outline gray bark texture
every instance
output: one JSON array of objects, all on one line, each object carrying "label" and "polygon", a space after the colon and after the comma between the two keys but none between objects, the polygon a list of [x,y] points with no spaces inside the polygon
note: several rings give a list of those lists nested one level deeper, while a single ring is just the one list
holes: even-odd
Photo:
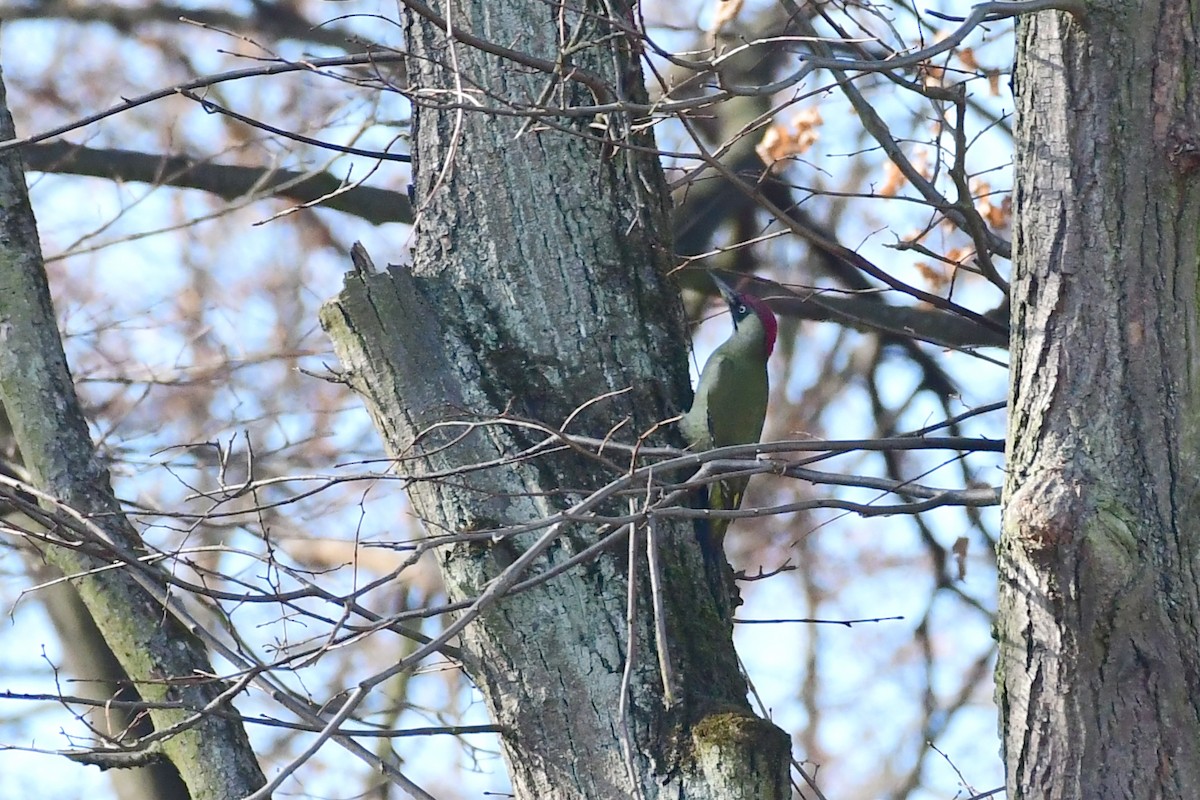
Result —
[{"label": "gray bark texture", "polygon": [[1009,463],[1000,563],[998,698],[1002,719],[1009,799],[1200,798],[1200,483],[1200,343],[1197,310],[1200,251],[1200,4],[1192,0],[1143,0],[1136,2],[1092,2],[1080,16],[1050,11],[1022,19],[1018,26],[1013,360],[1010,398]]},{"label": "gray bark texture", "polygon": [[[137,692],[79,594],[71,582],[61,582],[62,572],[44,562],[30,565],[30,576],[46,585],[37,592],[64,647],[62,666],[66,673],[78,679],[71,690],[71,694],[104,703],[114,700],[141,702],[144,698]],[[142,766],[108,770],[113,791],[118,800],[186,800],[191,796],[177,769],[168,758],[160,758]],[[133,710],[107,705],[99,712],[88,715],[88,722],[105,735],[117,740],[153,735],[151,720]],[[24,519],[16,523],[27,529],[38,530],[34,520]],[[27,561],[33,562],[37,554],[31,553]]]},{"label": "gray bark texture", "polygon": [[[542,575],[598,542],[605,528],[585,521],[560,527],[493,538],[490,532],[553,516],[623,474],[629,456],[613,454],[609,464],[566,447],[487,469],[543,439],[545,433],[496,420],[532,420],[575,433],[635,442],[680,444],[673,427],[654,427],[679,412],[689,400],[685,330],[677,289],[666,277],[674,259],[663,240],[669,225],[661,171],[649,133],[629,133],[630,118],[554,119],[551,124],[469,110],[475,104],[593,105],[602,90],[594,80],[557,77],[486,51],[477,38],[553,63],[568,50],[571,65],[597,77],[615,95],[644,99],[638,56],[629,40],[605,21],[619,3],[585,2],[587,16],[536,0],[498,4],[482,0],[438,5],[449,21],[409,2],[406,31],[414,102],[416,231],[412,268],[350,274],[343,292],[323,310],[322,319],[354,388],[362,395],[402,473],[414,477],[410,499],[431,534],[457,534],[460,540],[437,549],[451,599],[474,600],[503,582]],[[782,731],[751,713],[732,646],[730,624],[707,587],[690,523],[661,519],[655,526],[663,583],[665,641],[676,685],[671,703],[664,700],[653,622],[644,527],[631,550],[626,539],[539,585],[474,606],[479,613],[460,635],[465,667],[503,731],[501,742],[517,798],[787,798],[790,742]],[[521,575],[504,571],[532,548],[540,554]],[[633,658],[625,715],[620,714],[623,670]],[[632,631],[625,620],[630,576],[637,602]],[[628,500],[621,498],[596,509],[606,515],[627,513]],[[482,423],[475,427],[432,427],[453,421]],[[616,148],[596,138],[619,138]]]},{"label": "gray bark texture", "polygon": [[[146,701],[181,703],[185,708],[153,709],[148,713],[157,731],[180,728],[148,748],[171,760],[186,784],[191,798],[218,800],[244,796],[265,783],[242,726],[237,721],[195,711],[226,706],[219,683],[195,678],[213,673],[204,648],[159,601],[167,586],[154,568],[135,561],[144,551],[137,533],[122,513],[112,491],[107,471],[98,460],[65,360],[19,154],[10,150],[0,158],[0,399],[10,419],[14,438],[36,487],[72,513],[57,512],[62,523],[37,546],[40,557],[69,578],[129,680]],[[16,138],[0,81],[0,141]],[[124,555],[126,568],[109,569],[115,552]],[[105,681],[111,673],[83,677]]]}]

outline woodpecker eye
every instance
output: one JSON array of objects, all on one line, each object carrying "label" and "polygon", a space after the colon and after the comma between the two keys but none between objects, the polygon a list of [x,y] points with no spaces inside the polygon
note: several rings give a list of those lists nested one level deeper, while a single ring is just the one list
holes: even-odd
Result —
[{"label": "woodpecker eye", "polygon": [[743,304],[739,304],[736,310],[736,312],[739,317],[748,314],[748,308]]}]

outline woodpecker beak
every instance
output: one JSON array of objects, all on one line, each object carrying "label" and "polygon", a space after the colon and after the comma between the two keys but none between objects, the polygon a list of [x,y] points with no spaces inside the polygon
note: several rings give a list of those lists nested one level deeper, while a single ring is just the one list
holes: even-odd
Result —
[{"label": "woodpecker beak", "polygon": [[740,301],[738,293],[724,281],[713,273],[709,273],[712,280],[717,287],[723,298],[732,311]]}]

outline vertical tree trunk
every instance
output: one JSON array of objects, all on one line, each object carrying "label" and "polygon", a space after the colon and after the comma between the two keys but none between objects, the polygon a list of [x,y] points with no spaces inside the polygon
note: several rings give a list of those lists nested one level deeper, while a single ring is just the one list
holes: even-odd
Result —
[{"label": "vertical tree trunk", "polygon": [[[0,396],[24,462],[38,488],[90,526],[85,533],[62,524],[37,545],[40,555],[70,579],[124,672],[144,700],[168,705],[148,712],[157,732],[179,729],[153,745],[155,752],[170,758],[194,800],[219,800],[247,795],[266,783],[239,720],[200,711],[226,707],[218,680],[196,680],[214,673],[203,644],[157,599],[151,588],[166,594],[166,584],[152,567],[135,563],[145,549],[112,492],[108,472],[97,456],[66,363],[19,156],[10,150],[0,160]],[[0,142],[16,138],[3,85],[0,79]],[[124,552],[133,562],[114,570],[107,552]]]},{"label": "vertical tree trunk", "polygon": [[1000,566],[998,697],[1002,715],[1010,798],[1200,798],[1200,533],[1197,448],[1200,419],[1200,342],[1197,325],[1197,271],[1200,264],[1200,141],[1200,5],[1194,0],[1145,0],[1127,3],[1089,2],[1085,16],[1046,12],[1022,20],[1018,31],[1014,329],[1008,476]]},{"label": "vertical tree trunk", "polygon": [[[502,425],[421,432],[447,420],[527,419],[588,434],[630,442],[679,411],[688,398],[684,332],[677,294],[665,277],[673,259],[660,240],[667,228],[662,173],[653,153],[624,149],[627,144],[653,148],[651,135],[631,132],[629,116],[532,119],[488,113],[507,104],[577,106],[645,96],[635,46],[605,20],[617,3],[586,3],[586,15],[537,0],[499,4],[479,0],[438,5],[451,18],[435,20],[423,5],[407,11],[410,89],[414,102],[417,225],[412,270],[350,277],[343,295],[324,309],[323,321],[394,455],[407,457],[399,469],[419,477],[512,456],[544,437],[539,431]],[[657,526],[663,537],[667,641],[681,696],[668,708],[659,679],[643,546],[632,566],[639,588],[629,719],[632,764],[623,753],[622,674],[627,657],[626,588],[630,566],[624,545],[486,609],[462,634],[468,670],[505,733],[501,740],[518,798],[571,797],[786,798],[789,738],[751,713],[732,648],[730,624],[716,614],[688,523],[663,521]],[[618,476],[599,461],[568,452],[414,484],[411,500],[432,533],[490,531],[553,515]],[[439,548],[441,568],[453,599],[476,598],[545,533],[544,529],[492,541],[487,535]],[[598,540],[599,525],[564,527],[522,578],[556,567]],[[484,52],[473,37],[552,63],[570,60],[561,77]],[[605,513],[624,513],[623,500],[603,506]],[[647,441],[668,442],[665,428]],[[615,148],[596,138],[617,138]]]}]

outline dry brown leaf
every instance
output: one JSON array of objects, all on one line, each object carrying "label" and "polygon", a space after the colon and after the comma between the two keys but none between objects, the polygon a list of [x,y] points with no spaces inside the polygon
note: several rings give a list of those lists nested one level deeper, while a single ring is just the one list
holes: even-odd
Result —
[{"label": "dry brown leaf", "polygon": [[1008,227],[1011,223],[1011,198],[1007,196],[997,204],[986,198],[977,203],[976,207],[978,211],[991,227],[999,229]]},{"label": "dry brown leaf", "polygon": [[876,189],[877,194],[886,197],[894,197],[906,182],[906,179],[897,165],[890,160],[884,163],[884,179],[880,186]]},{"label": "dry brown leaf", "polygon": [[774,167],[776,160],[783,157],[784,147],[782,143],[786,135],[785,129],[780,125],[776,123],[767,128],[760,142],[756,145],[755,150],[760,159],[769,167]]},{"label": "dry brown leaf", "polygon": [[[877,195],[885,197],[894,197],[908,181],[897,165],[890,160],[883,163],[884,177],[883,181],[876,190]],[[926,178],[930,177],[927,151],[918,149],[910,158],[910,163],[919,174]]]},{"label": "dry brown leaf", "polygon": [[1007,195],[998,205],[992,201],[990,184],[982,181],[975,181],[972,186],[972,192],[979,197],[975,202],[976,211],[994,228],[1003,228],[1008,226],[1011,220],[1011,200]]},{"label": "dry brown leaf", "polygon": [[948,261],[953,263],[956,267],[962,265],[968,258],[973,257],[975,252],[973,248],[967,247],[957,247],[951,249],[944,254],[944,258]]},{"label": "dry brown leaf", "polygon": [[929,160],[929,154],[927,150],[918,150],[911,159],[911,162],[919,174],[927,180],[932,179],[933,175],[933,170]]},{"label": "dry brown leaf", "polygon": [[918,66],[918,73],[921,77],[922,83],[925,87],[934,88],[939,88],[943,86],[943,79],[946,71],[943,67],[931,64],[927,62]]},{"label": "dry brown leaf", "polygon": [[991,96],[999,96],[1000,92],[1000,71],[997,69],[988,70],[987,77]]},{"label": "dry brown leaf", "polygon": [[744,0],[717,0],[715,8],[713,12],[713,20],[710,27],[710,32],[715,33],[719,33],[724,27],[727,24],[735,19],[743,6]]},{"label": "dry brown leaf", "polygon": [[802,154],[811,148],[819,139],[819,127],[823,122],[819,110],[815,107],[798,112],[792,117],[790,126],[786,126],[776,123],[770,126],[755,149],[763,163],[775,170],[779,162],[789,156]]},{"label": "dry brown leaf", "polygon": [[926,283],[930,292],[938,292],[946,287],[950,281],[950,276],[945,265],[940,264],[934,265],[924,261],[919,261],[914,264],[914,268],[918,271]]},{"label": "dry brown leaf", "polygon": [[968,550],[969,540],[965,537],[958,537],[951,549],[955,558],[959,582],[966,579],[966,559]]},{"label": "dry brown leaf", "polygon": [[969,70],[981,70],[980,66],[974,55],[973,48],[967,47],[957,51],[957,56],[960,62]]},{"label": "dry brown leaf", "polygon": [[807,131],[818,127],[824,123],[818,107],[814,106],[808,108],[802,109],[793,115],[791,122],[793,127],[799,131]]}]

